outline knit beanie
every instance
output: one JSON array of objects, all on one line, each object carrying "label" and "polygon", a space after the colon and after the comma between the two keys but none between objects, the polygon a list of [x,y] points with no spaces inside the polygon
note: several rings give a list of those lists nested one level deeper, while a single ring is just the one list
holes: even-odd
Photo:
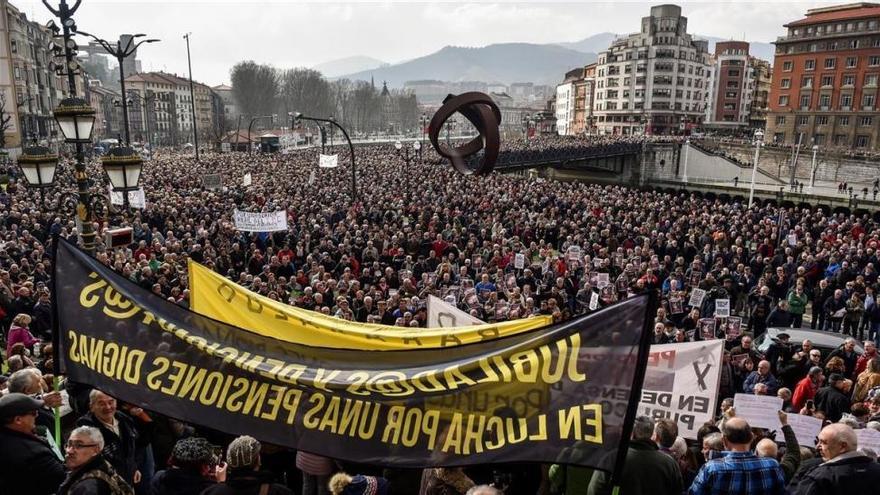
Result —
[{"label": "knit beanie", "polygon": [[244,435],[233,440],[230,444],[227,450],[227,462],[230,468],[234,469],[239,468],[255,467],[260,454],[261,446],[260,442],[250,436]]}]

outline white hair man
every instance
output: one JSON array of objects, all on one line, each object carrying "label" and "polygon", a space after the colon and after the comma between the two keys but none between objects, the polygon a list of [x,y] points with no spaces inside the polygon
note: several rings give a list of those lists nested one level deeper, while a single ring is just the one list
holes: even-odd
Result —
[{"label": "white hair man", "polygon": [[826,426],[819,434],[817,448],[824,462],[805,475],[793,493],[797,495],[853,494],[872,493],[880,486],[880,465],[858,451],[858,443],[855,431],[848,425],[837,423]]},{"label": "white hair man", "polygon": [[72,431],[65,448],[65,464],[70,471],[58,491],[58,495],[96,493],[111,493],[116,494],[133,493],[132,489],[115,471],[103,456],[104,440],[103,436],[97,428],[88,426],[80,426]]}]

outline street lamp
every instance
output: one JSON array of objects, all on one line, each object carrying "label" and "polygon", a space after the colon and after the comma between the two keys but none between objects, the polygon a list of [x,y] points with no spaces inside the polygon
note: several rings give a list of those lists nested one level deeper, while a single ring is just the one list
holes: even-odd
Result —
[{"label": "street lamp", "polygon": [[123,47],[120,41],[115,42],[115,48],[111,43],[92,34],[82,31],[78,31],[78,33],[90,37],[103,47],[106,52],[117,59],[119,70],[119,77],[122,97],[123,119],[126,144],[131,144],[129,127],[128,106],[126,97],[125,76],[123,66],[125,59],[135,53],[138,47],[146,43],[153,43],[161,40],[155,39],[147,39],[134,43],[134,39],[146,36],[145,34],[135,34],[131,36],[125,46]]},{"label": "street lamp", "polygon": [[749,198],[748,207],[751,208],[753,203],[756,175],[757,172],[760,154],[760,147],[763,146],[763,140],[764,134],[761,129],[757,129],[754,134],[755,142],[755,151],[753,167],[751,179]]},{"label": "street lamp", "polygon": [[817,166],[817,154],[819,146],[815,144],[812,147],[812,153],[811,174],[809,187],[810,193],[812,193],[814,185]]},{"label": "street lamp", "polygon": [[423,161],[422,154],[422,148],[424,148],[424,143],[426,135],[429,120],[425,112],[423,112],[420,119],[421,131],[421,142],[419,148],[419,157],[420,161]]},{"label": "street lamp", "polygon": [[143,166],[143,162],[139,154],[128,146],[112,147],[108,153],[101,158],[101,163],[110,181],[113,190],[119,192],[125,192],[124,197],[127,202],[127,192],[138,189],[138,185]]},{"label": "street lamp", "polygon": [[689,153],[690,141],[688,137],[685,142],[685,151],[683,171],[683,181],[686,185],[688,182],[687,170],[688,164],[688,155]]},{"label": "street lamp", "polygon": [[53,185],[59,157],[48,148],[41,146],[33,146],[24,149],[18,160],[19,166],[27,182],[29,187],[40,188],[47,188]]},{"label": "street lamp", "polygon": [[66,143],[83,144],[90,142],[95,119],[95,110],[89,106],[83,98],[71,97],[61,101],[59,105],[54,111],[54,117],[65,138]]},{"label": "street lamp", "polygon": [[[410,167],[410,161],[409,148],[405,147],[401,141],[397,140],[394,145],[397,151],[398,156],[402,156],[405,162],[405,166],[404,175],[406,179],[406,186],[407,192],[409,189],[409,176],[408,172]],[[419,141],[415,141],[413,144],[413,149],[417,152],[421,153],[421,145]]]},{"label": "street lamp", "polygon": [[314,122],[330,124],[339,129],[343,134],[349,146],[351,159],[351,197],[353,205],[357,200],[356,173],[356,165],[354,148],[351,140],[346,130],[339,123],[334,120],[311,117],[303,115],[299,112],[293,112],[292,116],[293,122],[293,128],[298,120],[309,120]]}]

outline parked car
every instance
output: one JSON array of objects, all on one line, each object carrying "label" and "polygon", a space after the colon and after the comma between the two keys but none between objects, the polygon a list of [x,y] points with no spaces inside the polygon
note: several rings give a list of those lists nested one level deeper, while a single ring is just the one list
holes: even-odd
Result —
[{"label": "parked car", "polygon": [[[813,347],[819,349],[822,353],[823,359],[827,357],[832,351],[840,347],[848,336],[847,335],[826,331],[822,331],[805,328],[789,328],[771,327],[754,341],[755,348],[760,352],[764,354],[778,334],[785,333],[790,336],[790,343],[794,346],[799,347],[804,340],[808,339],[813,343]],[[864,350],[860,342],[856,341],[855,351],[860,355],[863,354]]]}]

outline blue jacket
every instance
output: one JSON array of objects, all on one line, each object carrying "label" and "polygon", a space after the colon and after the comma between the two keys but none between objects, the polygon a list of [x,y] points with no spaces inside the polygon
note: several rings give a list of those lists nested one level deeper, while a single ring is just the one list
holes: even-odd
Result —
[{"label": "blue jacket", "polygon": [[746,379],[743,385],[743,392],[749,394],[754,394],[754,388],[759,383],[763,383],[767,385],[768,389],[767,395],[775,396],[780,386],[776,378],[770,372],[765,376],[760,375],[758,371],[752,371]]}]

